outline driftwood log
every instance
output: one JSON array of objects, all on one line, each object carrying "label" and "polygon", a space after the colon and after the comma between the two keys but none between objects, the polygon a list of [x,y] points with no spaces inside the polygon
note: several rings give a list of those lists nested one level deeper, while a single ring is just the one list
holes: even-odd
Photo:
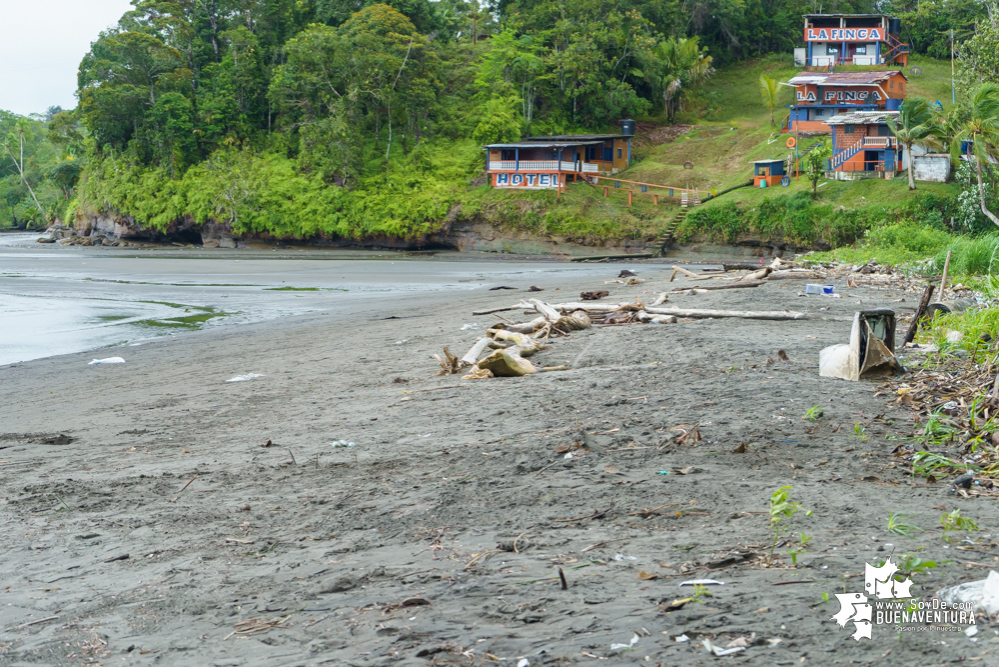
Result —
[{"label": "driftwood log", "polygon": [[934,284],[928,284],[925,288],[921,300],[903,340],[903,346],[913,341],[918,328],[919,321],[925,312],[935,288]]},{"label": "driftwood log", "polygon": [[[706,291],[715,290],[743,288],[751,288],[760,286],[764,284],[764,280],[755,280],[751,281],[738,281],[728,284],[713,285],[707,286],[701,286],[694,289]],[[691,288],[674,288],[673,293],[687,291]],[[657,303],[652,303],[653,306],[660,305]]]},{"label": "driftwood log", "polygon": [[671,315],[684,318],[734,318],[768,320],[798,320],[807,319],[807,314],[794,311],[731,311],[696,309],[664,308],[657,308],[649,307],[644,310],[653,315]]}]

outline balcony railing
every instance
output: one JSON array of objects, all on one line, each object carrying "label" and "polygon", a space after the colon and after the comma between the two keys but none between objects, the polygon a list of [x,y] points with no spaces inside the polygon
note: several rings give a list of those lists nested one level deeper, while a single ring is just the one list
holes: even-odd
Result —
[{"label": "balcony railing", "polygon": [[518,161],[512,160],[490,160],[488,170],[493,171],[555,171],[589,173],[600,173],[600,164],[592,163],[551,160],[522,160]]},{"label": "balcony railing", "polygon": [[886,149],[891,148],[897,145],[897,143],[894,137],[889,137],[879,136],[877,137],[865,137],[863,144],[865,148],[875,148]]},{"label": "balcony railing", "polygon": [[898,162],[872,161],[866,161],[864,162],[851,162],[843,165],[836,171],[853,172],[874,172],[897,171],[901,169],[898,165]]}]

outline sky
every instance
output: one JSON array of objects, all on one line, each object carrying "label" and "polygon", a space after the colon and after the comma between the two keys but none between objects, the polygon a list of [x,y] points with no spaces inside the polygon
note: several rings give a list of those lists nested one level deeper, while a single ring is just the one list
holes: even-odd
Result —
[{"label": "sky", "polygon": [[132,7],[128,0],[0,0],[0,25],[3,29],[0,35],[0,109],[23,115],[43,113],[51,106],[60,106],[65,109],[74,108],[77,103],[75,95],[78,65],[100,32],[116,24],[119,18]]}]

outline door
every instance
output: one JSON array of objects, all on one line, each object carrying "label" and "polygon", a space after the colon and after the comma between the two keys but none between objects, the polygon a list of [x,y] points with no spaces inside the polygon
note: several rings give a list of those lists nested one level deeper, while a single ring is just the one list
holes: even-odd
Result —
[{"label": "door", "polygon": [[613,156],[613,147],[606,147],[606,145],[603,149],[603,155],[602,159],[606,162],[613,162],[614,157]]}]

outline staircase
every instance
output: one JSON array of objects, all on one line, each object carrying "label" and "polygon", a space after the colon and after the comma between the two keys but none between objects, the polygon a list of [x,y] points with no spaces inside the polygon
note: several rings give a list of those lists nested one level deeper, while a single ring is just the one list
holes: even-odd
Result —
[{"label": "staircase", "polygon": [[809,153],[816,148],[823,144],[824,140],[821,139],[816,141],[802,150],[799,154],[799,158],[803,158]]},{"label": "staircase", "polygon": [[910,49],[908,44],[904,44],[902,43],[892,35],[888,34],[886,40],[889,48],[888,52],[884,57],[885,64],[890,64],[894,63],[896,58],[903,53],[908,53]]},{"label": "staircase", "polygon": [[677,216],[672,219],[662,233],[656,239],[653,243],[654,250],[653,257],[663,257],[669,244],[673,239],[673,235],[675,230],[686,217],[688,209],[686,206],[683,206]]},{"label": "staircase", "polygon": [[831,158],[831,166],[834,171],[845,162],[853,157],[864,148],[862,141],[855,146],[839,152]]}]

